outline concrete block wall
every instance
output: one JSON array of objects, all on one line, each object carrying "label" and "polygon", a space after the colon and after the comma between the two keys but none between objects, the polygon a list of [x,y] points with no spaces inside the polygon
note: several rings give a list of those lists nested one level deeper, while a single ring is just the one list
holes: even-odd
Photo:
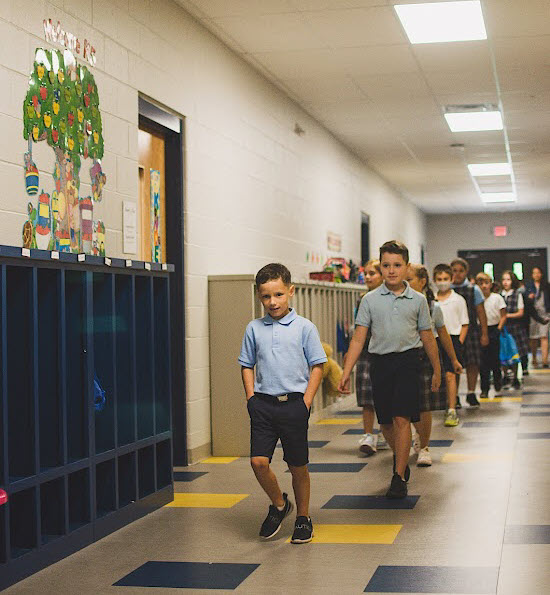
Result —
[{"label": "concrete block wall", "polygon": [[[22,133],[22,107],[36,47],[53,47],[44,40],[43,19],[51,19],[82,39],[87,37],[97,50],[97,65],[91,69],[98,85],[105,140],[104,172],[107,176],[103,202],[96,206],[95,216],[102,216],[107,228],[107,254],[122,257],[122,200],[138,200],[137,134],[139,93],[185,116],[185,215],[188,436],[191,461],[208,454],[210,439],[210,405],[208,339],[207,275],[252,273],[271,260],[284,261],[297,279],[320,266],[306,262],[306,252],[329,256],[326,246],[327,230],[343,235],[342,255],[360,260],[360,212],[371,215],[371,246],[373,253],[383,241],[396,237],[410,246],[412,260],[419,260],[420,245],[425,243],[425,215],[388,185],[306,113],[224,45],[171,0],[2,0],[0,17],[0,244],[20,245],[28,198],[24,191],[23,154],[27,148]],[[34,145],[33,153],[46,191],[52,188],[53,151],[44,142]],[[82,192],[88,191],[87,163],[81,168]],[[293,132],[296,121],[306,131],[302,137]]]}]

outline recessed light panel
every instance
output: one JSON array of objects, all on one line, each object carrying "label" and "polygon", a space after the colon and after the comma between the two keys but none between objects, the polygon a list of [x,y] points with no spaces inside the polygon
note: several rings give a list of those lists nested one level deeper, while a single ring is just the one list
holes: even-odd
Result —
[{"label": "recessed light panel", "polygon": [[481,193],[481,198],[484,203],[495,203],[516,202],[516,194],[513,192],[493,192],[491,193]]},{"label": "recessed light panel", "polygon": [[494,130],[502,130],[503,126],[502,117],[500,111],[478,111],[480,112],[448,113],[444,114],[450,129],[453,132],[487,131]]},{"label": "recessed light panel", "polygon": [[492,176],[507,175],[511,174],[511,167],[509,163],[505,162],[506,163],[498,163],[476,164],[469,164],[468,167],[471,175],[475,177],[486,176]]},{"label": "recessed light panel", "polygon": [[440,2],[395,5],[394,7],[409,39],[412,44],[461,41],[476,40],[483,40],[487,38],[480,2],[476,0]]}]

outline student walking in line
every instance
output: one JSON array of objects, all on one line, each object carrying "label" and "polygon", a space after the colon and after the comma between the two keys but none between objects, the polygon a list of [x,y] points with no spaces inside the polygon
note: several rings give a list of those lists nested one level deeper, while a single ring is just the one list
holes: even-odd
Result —
[{"label": "student walking in line", "polygon": [[476,283],[480,288],[485,299],[484,303],[487,319],[489,338],[489,345],[482,348],[482,354],[480,374],[481,392],[481,398],[487,398],[489,393],[491,372],[492,371],[493,383],[496,393],[500,392],[502,388],[502,380],[500,360],[500,333],[506,321],[506,303],[500,294],[492,292],[493,280],[488,274],[481,272],[476,275]]},{"label": "student walking in line", "polygon": [[[437,264],[433,271],[433,278],[438,290],[436,296],[443,315],[444,322],[452,343],[455,353],[460,364],[463,365],[462,356],[463,346],[467,336],[469,324],[469,319],[467,305],[465,299],[451,288],[452,271],[450,266],[446,264]],[[456,410],[458,403],[458,385],[460,372],[456,372],[456,363],[449,357],[448,353],[443,353],[443,368],[445,376],[447,395],[447,411],[445,416],[444,425],[448,427],[457,427],[459,420]]]},{"label": "student walking in line", "polygon": [[[443,375],[441,385],[438,391],[431,391],[431,385],[433,370],[425,349],[421,349],[420,356],[420,421],[413,424],[416,430],[413,442],[413,448],[417,456],[417,467],[428,467],[432,465],[432,461],[429,447],[432,425],[432,411],[447,410],[447,399],[445,387],[446,379]],[[430,311],[432,322],[432,330],[438,345],[441,370],[444,370],[443,353],[445,353],[452,366],[453,375],[462,373],[462,367],[457,358],[451,338],[446,328],[442,310],[431,289],[428,270],[422,264],[410,264],[407,280],[411,288],[425,295]]]},{"label": "student walking in line", "polygon": [[[480,407],[475,393],[477,380],[480,372],[481,358],[481,348],[489,345],[489,340],[483,294],[477,285],[472,285],[467,278],[469,267],[467,261],[461,258],[456,258],[451,263],[452,275],[452,289],[466,300],[469,320],[468,332],[463,347],[463,364],[466,368],[467,384],[467,394],[466,399],[470,407]],[[460,401],[457,396],[457,408],[461,408]],[[457,384],[460,378],[457,377]]]},{"label": "student walking in line", "polygon": [[386,494],[387,498],[404,498],[407,494],[407,484],[410,474],[408,463],[411,441],[410,423],[420,421],[418,380],[419,350],[423,345],[433,367],[432,390],[437,391],[440,385],[441,375],[437,346],[433,334],[428,305],[423,295],[413,290],[406,281],[408,271],[409,253],[407,247],[399,241],[389,241],[380,246],[380,261],[384,283],[373,291],[367,293],[362,299],[356,321],[355,331],[347,353],[339,389],[343,394],[349,394],[350,375],[363,349],[369,329],[372,333],[369,345],[370,370],[376,414],[383,433],[394,453],[394,470],[390,486]]},{"label": "student walking in line", "polygon": [[537,351],[540,343],[542,368],[548,368],[549,364],[548,361],[549,347],[548,334],[549,328],[548,319],[550,315],[550,286],[544,278],[542,270],[536,265],[532,271],[532,279],[526,283],[524,298],[533,304],[536,316],[531,312],[529,319],[529,334],[532,357],[532,364],[535,368],[538,364],[537,359]]},{"label": "student walking in line", "polygon": [[[377,436],[374,433],[374,422],[375,414],[373,397],[372,392],[372,385],[369,373],[369,360],[368,347],[370,336],[367,336],[366,342],[357,362],[356,377],[356,391],[357,405],[362,408],[364,433],[359,442],[359,450],[368,456],[371,456],[384,446],[387,448],[387,444],[381,434]],[[365,278],[368,291],[372,291],[382,284],[382,277],[379,260],[372,260],[367,262],[364,267]]]},{"label": "student walking in line", "polygon": [[289,270],[282,264],[272,263],[262,268],[256,275],[257,292],[265,311],[265,317],[250,321],[245,331],[239,360],[251,424],[251,465],[258,481],[271,501],[268,513],[260,529],[260,536],[266,540],[278,532],[285,517],[291,513],[293,506],[286,493],[282,492],[270,465],[277,441],[281,440],[285,460],[292,475],[292,482],[297,508],[297,516],[291,542],[296,544],[311,542],[313,535],[313,525],[309,515],[310,483],[308,468],[308,424],[311,405],[322,379],[323,365],[327,360],[317,329],[312,322],[298,315],[289,305],[295,290]]},{"label": "student walking in line", "polygon": [[[529,350],[527,330],[522,321],[524,314],[524,301],[522,293],[519,291],[520,283],[516,275],[510,270],[505,270],[502,275],[501,281],[502,285],[502,295],[505,299],[507,312],[506,327],[509,332],[515,340],[520,358],[527,356]],[[518,376],[518,364],[514,364],[512,368],[513,372],[513,381],[512,385],[514,389],[520,389],[521,385]]]}]

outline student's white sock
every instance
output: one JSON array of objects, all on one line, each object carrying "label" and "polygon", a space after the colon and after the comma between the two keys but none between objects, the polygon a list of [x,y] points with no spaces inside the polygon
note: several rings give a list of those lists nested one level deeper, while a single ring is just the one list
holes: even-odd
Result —
[{"label": "student's white sock", "polygon": [[448,412],[450,413],[451,412],[455,412],[455,408],[449,408]]},{"label": "student's white sock", "polygon": [[285,507],[285,505],[283,505],[279,507],[276,507],[278,511],[283,511]]}]

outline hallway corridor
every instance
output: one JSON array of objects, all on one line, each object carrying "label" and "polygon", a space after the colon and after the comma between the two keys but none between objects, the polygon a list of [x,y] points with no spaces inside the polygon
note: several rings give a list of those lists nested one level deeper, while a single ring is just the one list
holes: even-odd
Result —
[{"label": "hallway corridor", "polygon": [[[316,535],[312,544],[294,547],[288,543],[294,519],[286,519],[279,534],[272,541],[260,542],[257,534],[268,504],[255,481],[247,459],[211,459],[195,466],[175,470],[176,501],[164,508],[6,590],[7,595],[36,593],[92,595],[148,593],[144,587],[162,587],[150,591],[159,595],[187,592],[196,593],[236,592],[253,594],[454,593],[513,595],[544,595],[550,582],[550,374],[548,370],[532,370],[520,392],[504,391],[502,398],[491,399],[478,410],[461,409],[458,428],[444,428],[441,413],[435,415],[431,450],[434,461],[432,468],[417,468],[412,455],[408,499],[390,502],[383,497],[391,475],[391,451],[384,450],[367,459],[357,451],[357,434],[361,434],[359,411],[350,400],[329,418],[310,425],[312,488],[311,514]],[[278,448],[273,466],[284,489],[291,493],[290,477]]]}]

